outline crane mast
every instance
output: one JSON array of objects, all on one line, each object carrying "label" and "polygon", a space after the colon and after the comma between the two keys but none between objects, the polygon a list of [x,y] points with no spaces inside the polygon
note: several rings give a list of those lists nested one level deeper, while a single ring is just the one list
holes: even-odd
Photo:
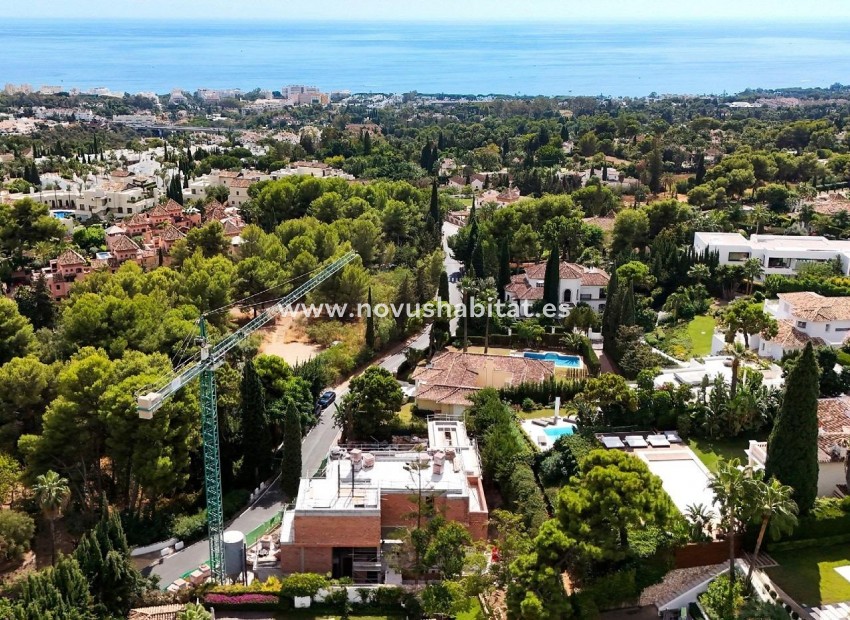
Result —
[{"label": "crane mast", "polygon": [[212,347],[209,342],[205,317],[201,316],[199,323],[199,336],[200,352],[197,361],[182,372],[174,373],[156,390],[139,396],[137,407],[141,419],[151,419],[164,402],[193,379],[199,376],[200,390],[201,432],[203,444],[205,490],[210,553],[209,564],[213,580],[221,584],[224,577],[222,533],[224,528],[219,447],[219,438],[215,371],[224,361],[225,355],[254,332],[280,315],[293,303],[325,281],[355,259],[357,255],[354,251],[350,251],[323,268],[312,278],[299,286],[271,307]]}]

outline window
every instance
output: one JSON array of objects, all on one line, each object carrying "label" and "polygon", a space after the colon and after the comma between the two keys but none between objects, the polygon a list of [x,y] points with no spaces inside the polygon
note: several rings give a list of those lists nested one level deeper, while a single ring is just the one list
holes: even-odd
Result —
[{"label": "window", "polygon": [[730,262],[741,262],[745,261],[750,258],[750,252],[729,252],[727,260]]},{"label": "window", "polygon": [[790,259],[787,258],[771,257],[768,260],[767,268],[789,268],[791,263]]},{"label": "window", "polygon": [[839,327],[835,329],[835,332],[845,332],[850,331],[850,327]]},{"label": "window", "polygon": [[797,321],[796,324],[797,328],[804,329],[806,328],[807,324],[807,322],[803,321]]},{"label": "window", "polygon": [[572,292],[569,288],[564,291],[563,300],[565,302],[571,302]]},{"label": "window", "polygon": [[587,294],[584,293],[580,294],[580,299],[581,301],[585,301],[593,299],[592,294]]},{"label": "window", "polygon": [[600,313],[604,311],[605,309],[606,304],[600,304],[599,307],[599,311]]},{"label": "window", "polygon": [[830,332],[831,328],[831,326],[830,324],[826,324],[825,326],[825,330],[826,332]]}]

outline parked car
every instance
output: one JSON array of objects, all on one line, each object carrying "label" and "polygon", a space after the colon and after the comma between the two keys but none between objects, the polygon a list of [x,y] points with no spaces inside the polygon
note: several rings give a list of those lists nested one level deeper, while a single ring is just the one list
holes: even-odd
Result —
[{"label": "parked car", "polygon": [[317,402],[317,408],[325,409],[335,401],[336,395],[334,391],[328,390],[323,393],[319,398]]}]

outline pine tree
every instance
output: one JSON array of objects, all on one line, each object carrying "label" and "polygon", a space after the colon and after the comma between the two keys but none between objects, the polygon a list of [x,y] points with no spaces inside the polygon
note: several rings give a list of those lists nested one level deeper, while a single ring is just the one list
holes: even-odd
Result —
[{"label": "pine tree", "polygon": [[374,317],[372,313],[372,290],[370,286],[368,290],[367,301],[369,312],[366,319],[365,344],[368,349],[374,351],[376,343],[376,338],[374,321]]},{"label": "pine tree", "polygon": [[52,327],[55,321],[56,309],[45,278],[37,278],[32,286],[23,286],[16,289],[15,298],[19,311],[22,315],[29,319],[35,329],[39,329],[43,327]]},{"label": "pine tree", "polygon": [[559,250],[557,244],[553,244],[548,257],[544,276],[543,301],[545,306],[557,308],[559,304],[560,270],[560,263]]},{"label": "pine tree", "polygon": [[296,408],[292,402],[287,402],[284,423],[284,434],[281,479],[281,489],[288,499],[293,500],[297,497],[302,467],[302,438],[300,416]]},{"label": "pine tree", "polygon": [[363,147],[363,154],[367,156],[371,154],[372,146],[371,132],[365,130],[362,141]]},{"label": "pine tree", "polygon": [[253,488],[266,478],[270,470],[272,455],[272,445],[266,411],[264,389],[252,360],[244,365],[241,385],[242,407],[242,453],[243,457],[242,472],[244,481]]},{"label": "pine tree", "polygon": [[407,305],[415,303],[417,295],[416,289],[409,272],[405,271],[396,294],[395,304],[402,309],[397,313],[396,319],[397,329],[402,332],[406,329],[408,316],[407,311]]},{"label": "pine tree", "polygon": [[629,287],[622,292],[622,300],[619,305],[620,314],[618,327],[635,325],[636,321],[636,303],[633,283],[629,283]]},{"label": "pine tree", "polygon": [[511,280],[510,255],[510,250],[507,236],[501,240],[499,251],[499,269],[497,283],[498,296],[501,301],[506,301],[506,296],[505,289]]},{"label": "pine tree", "polygon": [[438,298],[445,302],[450,302],[450,295],[448,275],[445,271],[441,271],[440,278],[438,286]]},{"label": "pine tree", "polygon": [[606,291],[606,296],[607,302],[603,311],[602,324],[603,346],[606,353],[613,354],[615,345],[615,340],[620,318],[619,309],[620,293],[618,289],[618,279],[615,265],[612,271]]},{"label": "pine tree", "polygon": [[782,484],[790,486],[794,489],[793,497],[802,515],[810,511],[817,495],[818,470],[818,420],[817,416],[820,374],[812,344],[808,343],[786,379],[783,402],[768,441],[768,452],[765,467],[766,478],[776,477]]}]

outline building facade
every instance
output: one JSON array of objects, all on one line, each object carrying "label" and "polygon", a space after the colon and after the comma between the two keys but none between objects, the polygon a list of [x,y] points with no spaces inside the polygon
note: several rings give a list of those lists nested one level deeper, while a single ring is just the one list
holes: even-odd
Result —
[{"label": "building facade", "polygon": [[[606,300],[605,295],[610,276],[603,270],[566,262],[562,262],[559,267],[559,299],[563,310],[568,311],[581,301],[600,313],[604,310]],[[520,316],[528,317],[533,314],[532,309],[535,303],[542,300],[546,266],[546,263],[537,263],[526,268],[525,273],[513,276],[510,284],[505,287],[508,300],[516,306]]]}]

